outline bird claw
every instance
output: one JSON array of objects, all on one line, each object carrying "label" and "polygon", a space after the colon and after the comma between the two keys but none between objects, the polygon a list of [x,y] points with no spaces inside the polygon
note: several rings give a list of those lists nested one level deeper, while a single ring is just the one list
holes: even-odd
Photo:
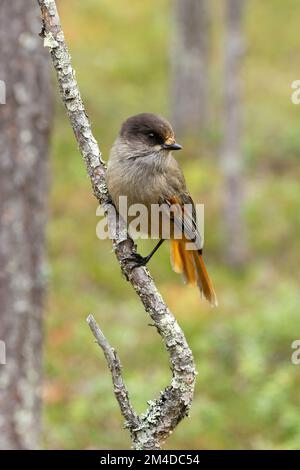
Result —
[{"label": "bird claw", "polygon": [[146,265],[148,260],[147,257],[144,257],[137,253],[133,253],[125,260],[128,262],[130,269],[131,270],[135,269],[133,268],[141,267]]}]

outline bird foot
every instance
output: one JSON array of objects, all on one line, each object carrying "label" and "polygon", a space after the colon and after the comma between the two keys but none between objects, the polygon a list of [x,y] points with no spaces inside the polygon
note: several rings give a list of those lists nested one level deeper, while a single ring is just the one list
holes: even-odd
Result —
[{"label": "bird foot", "polygon": [[137,253],[131,253],[133,254],[128,257],[127,256],[127,261],[129,264],[130,270],[133,270],[134,268],[141,267],[146,265],[148,261],[148,257],[144,257]]}]

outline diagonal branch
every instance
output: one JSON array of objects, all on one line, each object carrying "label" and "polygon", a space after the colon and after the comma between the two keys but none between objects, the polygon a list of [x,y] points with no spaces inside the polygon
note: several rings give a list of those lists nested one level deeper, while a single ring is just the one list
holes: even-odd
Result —
[{"label": "diagonal branch", "polygon": [[88,315],[87,322],[98,344],[102,349],[108,365],[111,372],[115,395],[120,407],[121,412],[126,421],[126,427],[135,430],[140,427],[140,421],[133,408],[130,402],[128,391],[123,380],[121,369],[121,363],[116,351],[112,348],[101,330],[94,319],[93,315]]},{"label": "diagonal branch", "polygon": [[[43,26],[41,35],[44,39],[44,45],[50,49],[53,64],[57,74],[61,97],[65,105],[69,119],[90,177],[94,194],[107,213],[110,232],[114,233],[113,248],[125,277],[129,280],[155,325],[162,338],[170,358],[170,364],[172,372],[172,380],[170,386],[163,391],[158,399],[151,401],[147,412],[138,418],[139,426],[136,428],[134,419],[128,419],[128,412],[132,418],[135,413],[127,406],[125,411],[121,405],[121,411],[126,420],[131,433],[134,449],[159,449],[164,441],[182,419],[187,415],[192,402],[195,379],[195,368],[192,354],[181,329],[159,293],[147,269],[143,267],[131,270],[130,257],[135,250],[134,243],[127,233],[127,229],[121,219],[114,227],[115,209],[110,200],[105,181],[105,167],[99,147],[92,133],[90,124],[84,108],[72,66],[71,60],[61,27],[55,0],[37,0],[41,10]],[[102,346],[106,352],[106,358],[110,365],[111,349],[106,341],[102,341],[104,337],[100,334]],[[94,329],[94,333],[100,331]]]}]

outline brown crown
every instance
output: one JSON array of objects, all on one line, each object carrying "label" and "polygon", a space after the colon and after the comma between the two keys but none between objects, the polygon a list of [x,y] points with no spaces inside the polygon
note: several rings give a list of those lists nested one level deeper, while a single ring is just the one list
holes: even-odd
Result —
[{"label": "brown crown", "polygon": [[161,141],[164,142],[169,139],[174,139],[174,133],[172,128],[169,122],[165,119],[160,116],[154,114],[148,113],[142,113],[137,115],[130,117],[124,122],[121,128],[120,135],[126,139],[137,138],[141,135],[149,135],[149,133],[153,133],[160,137]]}]

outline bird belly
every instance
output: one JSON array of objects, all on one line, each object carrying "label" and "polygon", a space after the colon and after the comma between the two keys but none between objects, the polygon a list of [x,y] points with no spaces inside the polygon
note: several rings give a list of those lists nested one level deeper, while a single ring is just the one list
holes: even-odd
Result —
[{"label": "bird belly", "polygon": [[139,172],[135,175],[131,170],[130,176],[118,177],[118,184],[108,184],[108,188],[114,203],[123,219],[126,218],[129,228],[131,234],[139,235],[143,237],[148,236],[152,238],[161,238],[162,232],[162,216],[159,203],[163,194],[164,182],[162,175],[153,175]]}]

